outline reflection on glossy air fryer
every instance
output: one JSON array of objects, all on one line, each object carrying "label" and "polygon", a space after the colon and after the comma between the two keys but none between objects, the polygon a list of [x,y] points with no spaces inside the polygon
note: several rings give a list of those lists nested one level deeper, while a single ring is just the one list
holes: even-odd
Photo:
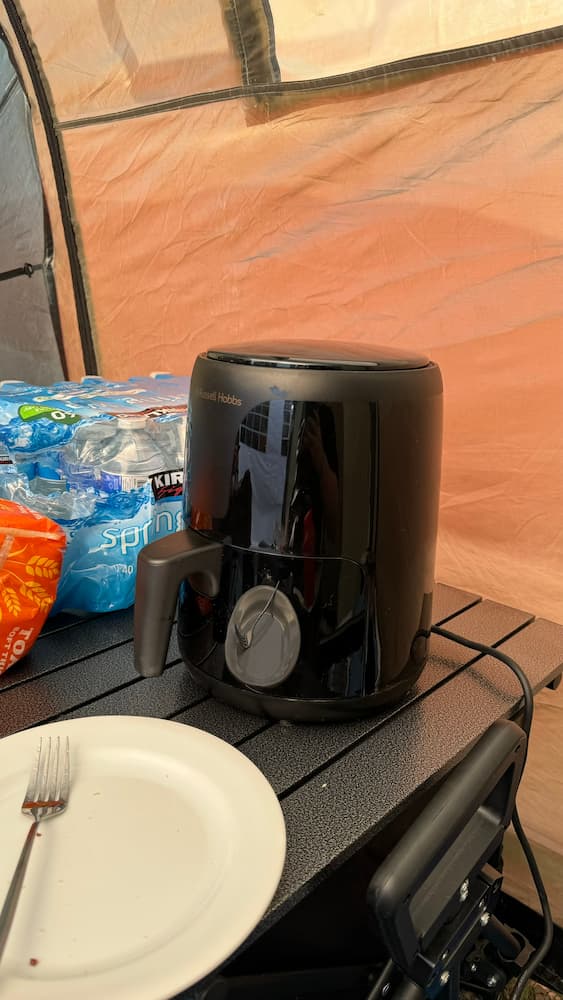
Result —
[{"label": "reflection on glossy air fryer", "polygon": [[229,413],[229,427],[222,420],[217,443],[213,441],[213,427],[206,426],[205,445],[196,439],[191,447],[186,479],[189,485],[188,523],[198,531],[209,532],[232,544],[244,547],[271,548],[283,552],[336,555],[340,554],[342,496],[340,491],[338,453],[342,446],[337,440],[337,427],[343,425],[341,404],[316,404],[286,400],[265,401],[252,408],[237,423]]},{"label": "reflection on glossy air fryer", "polygon": [[[324,526],[327,537],[336,547],[339,543],[340,521],[340,506],[338,470],[338,455],[334,414],[329,406],[305,404],[299,432],[298,458],[294,497],[291,506],[291,530],[289,538],[290,551],[300,551],[305,555],[317,554],[317,540]],[[313,594],[305,595],[305,602],[312,605]]]}]

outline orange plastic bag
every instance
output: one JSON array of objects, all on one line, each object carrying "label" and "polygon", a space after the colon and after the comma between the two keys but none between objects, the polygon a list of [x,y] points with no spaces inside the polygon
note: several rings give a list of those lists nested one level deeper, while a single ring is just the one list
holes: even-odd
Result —
[{"label": "orange plastic bag", "polygon": [[64,531],[48,518],[11,501],[0,499],[0,675],[28,652],[38,635],[55,600],[66,539]]}]

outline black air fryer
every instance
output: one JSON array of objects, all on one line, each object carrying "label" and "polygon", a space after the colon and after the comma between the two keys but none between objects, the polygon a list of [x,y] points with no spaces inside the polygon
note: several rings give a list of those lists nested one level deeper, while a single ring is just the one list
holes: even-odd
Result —
[{"label": "black air fryer", "polygon": [[139,556],[135,613],[135,657],[140,674],[151,676],[162,673],[179,591],[178,636],[181,652],[195,680],[218,698],[239,708],[277,718],[318,721],[363,715],[401,698],[419,677],[425,662],[431,618],[441,459],[442,383],[438,366],[424,357],[373,346],[305,342],[285,345],[266,343],[210,350],[198,357],[192,376],[185,473],[187,529],[148,545]]}]

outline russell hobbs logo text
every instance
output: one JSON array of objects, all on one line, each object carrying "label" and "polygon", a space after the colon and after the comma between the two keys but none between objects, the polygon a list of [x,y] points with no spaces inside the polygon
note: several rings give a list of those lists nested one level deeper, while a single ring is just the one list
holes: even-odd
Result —
[{"label": "russell hobbs logo text", "polygon": [[226,394],[221,391],[213,390],[215,391],[206,391],[200,388],[199,392],[200,398],[210,401],[233,406],[241,406],[242,402],[241,399],[232,394]]}]

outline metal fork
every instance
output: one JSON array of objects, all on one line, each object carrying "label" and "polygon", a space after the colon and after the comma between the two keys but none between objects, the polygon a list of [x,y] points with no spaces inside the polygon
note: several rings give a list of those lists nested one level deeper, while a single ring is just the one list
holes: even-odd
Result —
[{"label": "metal fork", "polygon": [[50,737],[46,740],[40,739],[34,764],[30,773],[29,782],[21,808],[23,813],[33,817],[33,822],[30,827],[8,890],[6,898],[0,914],[0,959],[3,953],[13,921],[31,850],[40,822],[58,815],[66,809],[70,785],[70,754],[68,736],[64,748],[61,753],[61,740],[58,736],[54,742]]}]

